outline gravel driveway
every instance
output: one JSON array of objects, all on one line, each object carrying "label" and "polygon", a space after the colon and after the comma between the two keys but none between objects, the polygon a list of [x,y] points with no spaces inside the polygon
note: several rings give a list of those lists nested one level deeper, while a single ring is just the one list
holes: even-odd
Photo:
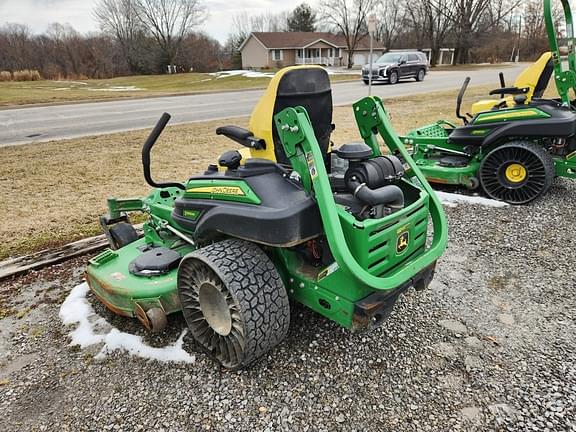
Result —
[{"label": "gravel driveway", "polygon": [[[82,349],[68,345],[71,328],[63,326],[58,315],[60,306],[72,288],[81,282],[86,257],[0,284],[0,374],[0,431],[27,430],[92,431],[111,430],[321,431],[452,430],[525,430],[576,431],[576,313],[574,265],[576,184],[559,180],[546,198],[529,206],[499,208],[462,204],[447,209],[450,225],[450,247],[440,263],[435,281],[427,292],[406,294],[382,329],[356,336],[302,307],[293,307],[291,331],[286,341],[251,369],[237,373],[225,372],[200,353],[193,364],[164,363],[129,356],[126,352],[112,352],[102,360],[95,359],[99,345]],[[170,319],[170,330],[156,338],[145,334],[134,321],[114,317],[89,297],[96,312],[120,330],[144,336],[148,345],[159,346],[175,343],[185,326],[180,315]]]}]

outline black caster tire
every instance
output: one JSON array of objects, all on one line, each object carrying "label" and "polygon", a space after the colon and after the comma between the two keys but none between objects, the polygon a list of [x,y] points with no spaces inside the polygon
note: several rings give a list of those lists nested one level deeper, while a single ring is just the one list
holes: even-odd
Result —
[{"label": "black caster tire", "polygon": [[491,198],[516,205],[525,204],[532,201],[546,193],[552,185],[555,175],[555,165],[552,156],[540,145],[525,141],[514,141],[495,148],[482,160],[479,171],[480,184],[485,193]]},{"label": "black caster tire", "polygon": [[117,250],[133,242],[139,238],[138,234],[134,227],[130,224],[125,222],[121,222],[114,225],[109,228],[110,237],[110,246],[112,250]]},{"label": "black caster tire", "polygon": [[215,243],[197,250],[184,257],[179,267],[178,276],[178,288],[183,314],[192,336],[201,348],[224,367],[233,370],[244,368],[273,348],[285,338],[289,328],[290,314],[288,295],[279,274],[270,258],[255,244],[241,240],[230,239]]},{"label": "black caster tire", "polygon": [[167,317],[165,311],[158,307],[149,309],[146,314],[150,324],[150,331],[154,333],[160,333],[166,328],[167,324]]}]

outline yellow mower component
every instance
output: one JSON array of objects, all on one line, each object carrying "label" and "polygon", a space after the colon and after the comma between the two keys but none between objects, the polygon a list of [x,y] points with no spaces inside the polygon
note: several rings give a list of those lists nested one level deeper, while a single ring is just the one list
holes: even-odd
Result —
[{"label": "yellow mower component", "polygon": [[[527,98],[525,103],[529,103],[533,97],[542,97],[551,75],[553,67],[552,60],[552,52],[546,52],[535,62],[530,66],[523,70],[517,78],[513,87],[520,89],[529,89],[524,94]],[[471,110],[471,114],[475,115],[481,112],[490,111],[496,107],[500,108],[513,107],[515,104],[513,95],[500,99],[489,99],[481,100],[473,104]]]},{"label": "yellow mower component", "polygon": [[[281,82],[284,86],[290,79],[285,79],[290,72],[302,69],[311,70],[323,70],[322,66],[308,65],[298,66],[287,67],[277,72],[272,79],[263,95],[252,112],[248,128],[252,135],[264,141],[265,145],[265,149],[247,148],[242,148],[238,150],[242,156],[241,163],[243,165],[245,161],[251,158],[265,159],[280,163],[286,163],[287,160],[283,153],[283,150],[278,138],[273,131],[273,117],[284,108],[279,100],[282,101],[282,95]],[[326,100],[327,105],[325,110],[331,120],[332,110],[332,102],[330,98],[330,101]],[[311,117],[316,117],[313,109],[310,113]],[[328,153],[330,153],[330,146],[324,149]],[[285,93],[289,93],[289,89],[285,88]],[[316,137],[322,142],[321,136]],[[222,170],[221,166],[218,170]]]},{"label": "yellow mower component", "polygon": [[522,164],[514,163],[509,165],[506,169],[505,174],[507,180],[513,183],[520,183],[525,180],[527,175],[527,170]]}]

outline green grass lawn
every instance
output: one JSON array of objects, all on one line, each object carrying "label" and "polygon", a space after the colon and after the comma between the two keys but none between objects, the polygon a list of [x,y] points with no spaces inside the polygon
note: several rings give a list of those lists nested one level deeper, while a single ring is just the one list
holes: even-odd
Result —
[{"label": "green grass lawn", "polygon": [[[211,74],[197,73],[186,73],[188,74],[164,75],[133,76],[99,80],[57,81],[46,80],[31,82],[0,82],[0,106],[8,106],[28,104],[72,102],[78,101],[129,98],[217,91],[267,87],[270,76],[243,76],[239,75],[225,76],[216,76]],[[359,79],[359,75],[343,74],[331,75],[331,81],[351,79]]]}]

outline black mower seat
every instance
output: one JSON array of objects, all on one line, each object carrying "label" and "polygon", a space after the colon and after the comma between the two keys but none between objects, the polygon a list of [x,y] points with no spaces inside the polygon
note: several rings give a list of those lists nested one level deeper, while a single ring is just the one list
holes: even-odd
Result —
[{"label": "black mower seat", "polygon": [[[222,173],[209,174],[192,179],[228,181],[244,180],[261,200],[261,204],[245,203],[221,199],[200,199],[185,196],[176,200],[173,215],[176,222],[187,230],[194,231],[196,239],[206,239],[222,234],[276,247],[290,247],[321,235],[323,231],[318,207],[314,199],[306,194],[300,186],[286,177],[280,167],[270,161],[248,160],[244,167]],[[194,219],[184,217],[192,211],[199,211],[201,215]],[[254,176],[249,172],[254,170]]]}]

